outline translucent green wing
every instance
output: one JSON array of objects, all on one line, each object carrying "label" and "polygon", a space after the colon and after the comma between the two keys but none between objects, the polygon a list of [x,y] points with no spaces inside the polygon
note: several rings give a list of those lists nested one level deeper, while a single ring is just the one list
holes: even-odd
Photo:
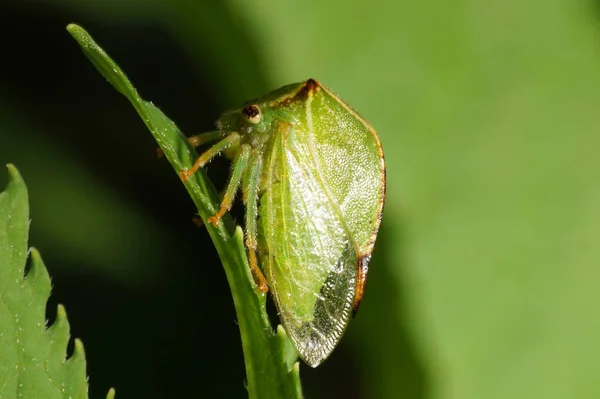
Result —
[{"label": "translucent green wing", "polygon": [[328,189],[333,203],[337,206],[351,238],[355,243],[360,256],[370,256],[379,226],[385,197],[385,167],[382,148],[376,132],[364,119],[340,99],[320,84],[307,99],[306,110],[306,121],[309,144],[315,164],[315,169],[320,171],[319,175]]},{"label": "translucent green wing", "polygon": [[328,357],[341,338],[351,316],[354,303],[358,260],[355,246],[348,234],[345,225],[318,175],[306,141],[306,131],[290,129],[275,137],[272,150],[265,166],[266,190],[261,198],[259,225],[262,230],[260,258],[283,325],[303,360],[314,368]]}]

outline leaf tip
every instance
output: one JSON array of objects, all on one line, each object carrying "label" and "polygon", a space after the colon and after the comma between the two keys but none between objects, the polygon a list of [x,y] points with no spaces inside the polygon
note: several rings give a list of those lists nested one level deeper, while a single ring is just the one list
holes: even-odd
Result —
[{"label": "leaf tip", "polygon": [[29,268],[26,273],[25,284],[30,286],[35,297],[39,303],[43,303],[44,305],[39,308],[43,317],[45,313],[46,303],[51,291],[51,283],[50,276],[45,266],[38,250],[34,247],[30,247],[30,257]]},{"label": "leaf tip", "polygon": [[45,274],[48,276],[48,280],[50,278],[44,266],[42,258],[40,252],[35,247],[31,247],[29,248],[31,260],[29,273],[28,274],[32,275],[38,271],[37,269],[43,268],[46,272]]},{"label": "leaf tip", "polygon": [[108,393],[106,397],[106,399],[114,399],[116,392],[114,388],[111,388]]},{"label": "leaf tip", "polygon": [[57,309],[57,313],[55,321],[52,327],[57,328],[61,327],[65,325],[65,323],[68,323],[67,318],[67,314],[64,305],[60,304],[58,304]]},{"label": "leaf tip", "polygon": [[293,365],[292,368],[292,373],[299,375],[300,368],[300,364],[297,360]]},{"label": "leaf tip", "polygon": [[83,28],[77,24],[71,23],[67,25],[66,29],[75,39],[76,37],[81,35],[81,31],[83,31]]},{"label": "leaf tip", "polygon": [[287,335],[285,331],[285,330],[281,324],[280,323],[277,327],[277,333],[279,336],[284,338],[287,339]]},{"label": "leaf tip", "polygon": [[293,372],[294,365],[298,363],[297,361],[298,357],[298,353],[288,336],[285,330],[281,324],[279,324],[276,331],[277,337],[279,340],[280,346],[282,349],[282,359],[286,365],[289,372]]},{"label": "leaf tip", "polygon": [[235,230],[234,237],[239,241],[243,243],[244,236],[244,232],[241,226],[237,225]]},{"label": "leaf tip", "polygon": [[[65,28],[78,43],[84,51],[84,52],[94,50],[99,53],[105,53],[95,42],[87,31],[82,27],[73,23],[71,23]],[[86,56],[90,57],[86,52]],[[93,59],[90,60],[94,63]]]},{"label": "leaf tip", "polygon": [[[25,183],[17,168],[12,164],[7,164],[6,166],[8,170],[8,181],[4,189],[5,190],[0,190],[0,198],[5,198],[9,202],[4,206],[9,206],[2,211],[7,212],[19,222],[12,225],[22,229],[26,227],[22,223],[28,223],[27,221],[29,217],[28,195]],[[26,242],[26,234],[23,238],[23,242]],[[25,250],[26,245],[24,245],[22,250]]]},{"label": "leaf tip", "polygon": [[74,341],[74,350],[71,359],[84,358],[85,358],[85,352],[84,347],[82,342],[79,338],[75,338]]},{"label": "leaf tip", "polygon": [[9,178],[10,181],[15,181],[15,180],[19,181],[23,179],[22,178],[18,170],[14,164],[10,164],[10,163],[6,165],[6,166],[8,170]]}]

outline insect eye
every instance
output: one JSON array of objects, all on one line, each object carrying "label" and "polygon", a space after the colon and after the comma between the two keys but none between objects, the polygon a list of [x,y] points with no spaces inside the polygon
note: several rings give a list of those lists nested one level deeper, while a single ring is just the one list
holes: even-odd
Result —
[{"label": "insect eye", "polygon": [[262,115],[261,114],[260,109],[258,105],[252,104],[254,105],[249,105],[245,107],[242,111],[242,113],[248,122],[252,124],[258,124],[261,120]]}]

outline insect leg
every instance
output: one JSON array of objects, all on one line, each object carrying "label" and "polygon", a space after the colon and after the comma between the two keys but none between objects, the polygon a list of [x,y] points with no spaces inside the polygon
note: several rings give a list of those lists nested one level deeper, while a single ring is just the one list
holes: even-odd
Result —
[{"label": "insect leg", "polygon": [[210,131],[212,132],[207,132],[192,136],[187,139],[190,144],[194,147],[197,147],[209,142],[216,140],[221,137],[221,133],[218,131]]},{"label": "insect leg", "polygon": [[230,209],[245,169],[247,167],[250,156],[250,145],[246,144],[242,144],[232,164],[232,170],[229,182],[218,212],[207,220],[214,225],[216,225],[224,214]]},{"label": "insect leg", "polygon": [[262,156],[253,156],[249,167],[244,175],[244,181],[242,186],[246,208],[246,238],[245,243],[249,253],[249,258],[250,268],[256,277],[258,289],[264,292],[268,291],[267,281],[258,265],[256,254],[257,246],[257,227],[258,205],[258,190],[262,169]]},{"label": "insect leg", "polygon": [[199,168],[204,166],[205,164],[222,151],[230,146],[239,142],[240,136],[236,133],[232,133],[220,141],[210,148],[208,150],[198,157],[191,169],[186,170],[184,169],[180,171],[180,175],[183,182],[187,181],[187,179],[195,173]]},{"label": "insect leg", "polygon": [[[214,140],[218,139],[222,134],[218,131],[211,131],[213,132],[208,132],[189,137],[187,140],[193,147],[197,147]],[[161,148],[157,148],[156,153],[158,158],[163,158],[164,154]]]}]

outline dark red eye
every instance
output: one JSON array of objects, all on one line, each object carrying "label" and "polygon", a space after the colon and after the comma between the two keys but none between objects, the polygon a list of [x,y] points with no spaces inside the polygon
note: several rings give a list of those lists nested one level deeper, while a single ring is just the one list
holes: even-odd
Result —
[{"label": "dark red eye", "polygon": [[260,122],[261,120],[261,114],[260,109],[257,105],[253,104],[245,107],[242,111],[242,113],[246,119],[249,123],[256,124]]}]

